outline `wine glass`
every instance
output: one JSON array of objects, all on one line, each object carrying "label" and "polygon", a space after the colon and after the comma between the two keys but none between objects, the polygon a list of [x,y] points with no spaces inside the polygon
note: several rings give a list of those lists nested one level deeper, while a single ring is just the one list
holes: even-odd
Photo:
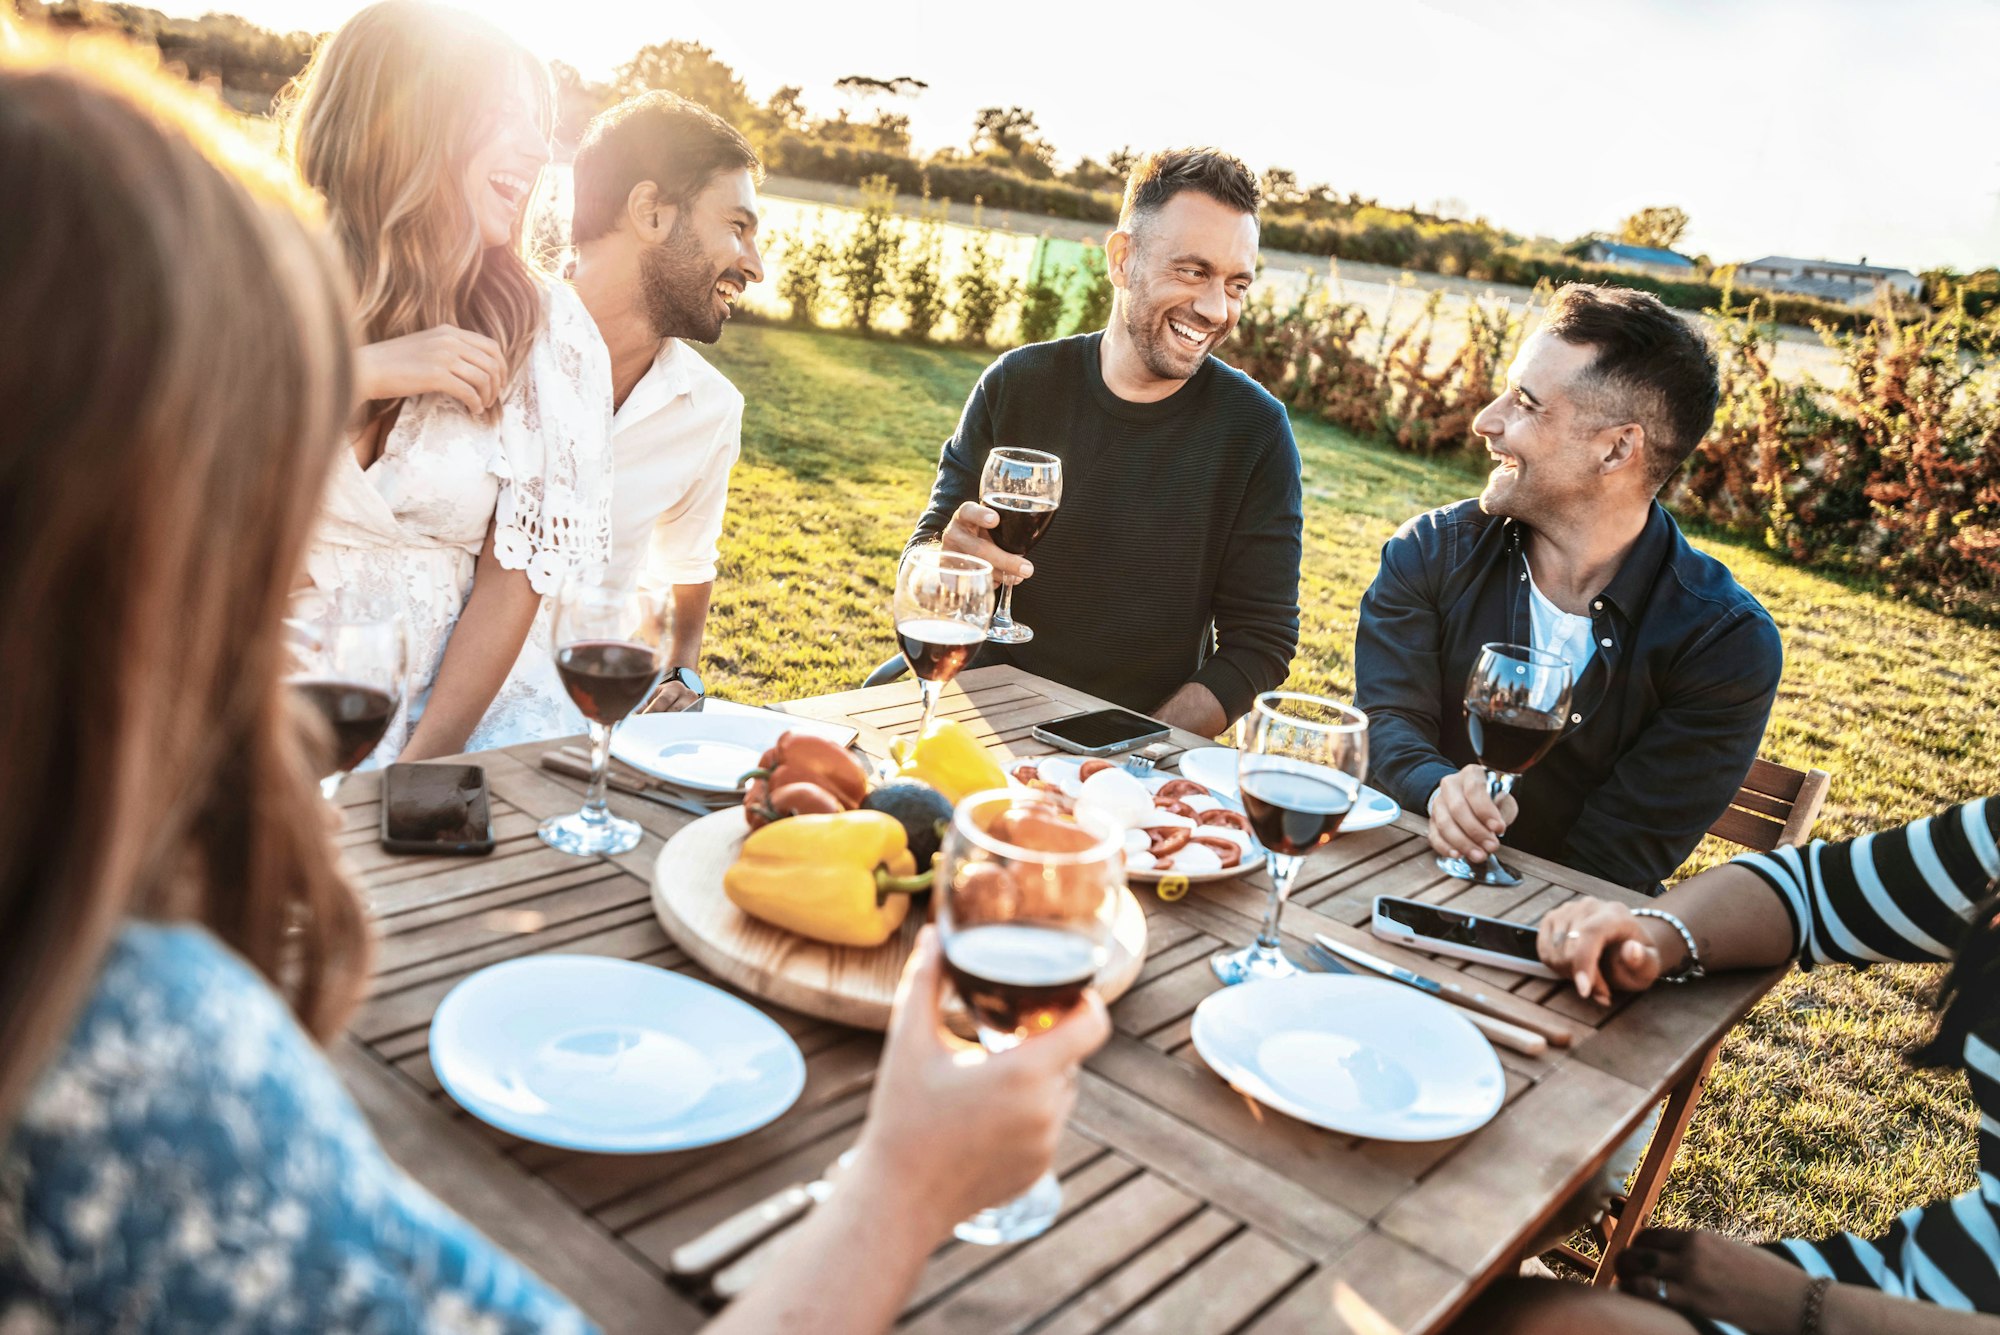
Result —
[{"label": "wine glass", "polygon": [[[980,487],[982,503],[1000,517],[991,537],[996,546],[1015,556],[1025,555],[1045,533],[1060,503],[1062,491],[1062,463],[1055,455],[1031,449],[1000,447],[990,450],[983,469]],[[991,641],[1014,644],[1029,642],[1033,637],[1032,629],[1013,620],[1011,613],[1013,584],[1005,584],[986,637]]]},{"label": "wine glass", "polygon": [[296,698],[306,704],[324,726],[311,751],[319,762],[321,795],[331,802],[343,778],[377,749],[397,713],[405,691],[408,650],[404,619],[393,600],[346,591],[305,594],[294,601],[295,614],[284,621],[295,664],[286,681]]},{"label": "wine glass", "polygon": [[[1572,668],[1565,658],[1522,645],[1485,643],[1466,682],[1464,699],[1468,740],[1487,773],[1488,793],[1496,799],[1510,791],[1516,779],[1539,761],[1558,740],[1569,718],[1573,680]],[[1461,857],[1438,857],[1435,865],[1449,876],[1486,885],[1507,887],[1520,884],[1520,878],[1494,855],[1477,868]]]},{"label": "wine glass", "polygon": [[1300,971],[1282,952],[1278,921],[1305,855],[1334,838],[1345,816],[1358,801],[1367,770],[1367,716],[1352,706],[1309,694],[1279,691],[1259,694],[1249,715],[1239,724],[1238,788],[1252,831],[1268,855],[1272,887],[1260,931],[1251,946],[1211,956],[1211,968],[1225,985],[1290,975]]},{"label": "wine glass", "polygon": [[622,853],[636,847],[642,835],[639,824],[610,815],[604,798],[611,737],[616,725],[653,694],[664,673],[671,636],[670,591],[627,587],[599,568],[571,573],[558,595],[554,618],[554,661],[567,693],[588,722],[591,756],[591,779],[581,810],[543,821],[538,831],[543,841],[556,850],[580,856]]},{"label": "wine glass", "polygon": [[932,548],[921,548],[907,557],[899,569],[894,601],[894,612],[899,648],[919,682],[923,711],[917,736],[927,735],[941,690],[963,669],[978,645],[984,641],[992,613],[993,568],[986,560]]},{"label": "wine glass", "polygon": [[[973,1016],[980,1042],[990,1054],[1003,1052],[1054,1027],[1076,1005],[1108,957],[1124,879],[1123,829],[1097,813],[1080,813],[1059,796],[1037,792],[994,790],[968,796],[958,806],[935,863],[937,926],[948,972]],[[1061,1208],[1061,1187],[1051,1172],[1014,1200],[979,1212],[954,1230],[963,1241],[990,1245],[1024,1240],[1045,1232]]]}]

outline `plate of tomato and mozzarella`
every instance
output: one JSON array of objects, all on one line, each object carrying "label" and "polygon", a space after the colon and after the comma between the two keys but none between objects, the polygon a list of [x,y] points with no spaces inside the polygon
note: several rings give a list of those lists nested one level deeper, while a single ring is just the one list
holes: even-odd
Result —
[{"label": "plate of tomato and mozzarella", "polygon": [[1189,778],[1156,772],[1141,778],[1106,760],[1050,755],[1015,767],[1012,777],[1020,785],[1056,789],[1083,807],[1095,808],[1124,826],[1127,879],[1153,883],[1167,876],[1183,876],[1190,882],[1221,880],[1256,871],[1266,860],[1237,801]]}]

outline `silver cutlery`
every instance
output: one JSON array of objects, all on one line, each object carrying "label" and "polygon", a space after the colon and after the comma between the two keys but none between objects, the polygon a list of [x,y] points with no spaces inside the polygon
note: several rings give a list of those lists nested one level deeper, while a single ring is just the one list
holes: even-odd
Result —
[{"label": "silver cutlery", "polygon": [[[1478,1011],[1465,1009],[1465,1017],[1493,1042],[1530,1056],[1546,1055],[1550,1042],[1543,1034],[1514,1023]],[[1355,975],[1357,971],[1326,947],[1334,944],[1326,937],[1318,936],[1320,944],[1308,947],[1309,962],[1325,972]],[[1396,981],[1406,983],[1442,1000],[1450,999],[1404,978],[1388,975]],[[1421,979],[1420,975],[1405,971],[1412,978]]]}]

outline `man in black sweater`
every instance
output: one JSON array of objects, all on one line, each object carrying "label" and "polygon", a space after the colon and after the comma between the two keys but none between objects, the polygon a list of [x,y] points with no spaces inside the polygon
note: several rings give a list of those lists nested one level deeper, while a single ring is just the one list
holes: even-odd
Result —
[{"label": "man in black sweater", "polygon": [[[1022,348],[998,358],[973,389],[956,432],[944,445],[930,503],[908,546],[932,543],[987,559],[1015,590],[1014,615],[1035,632],[1027,644],[985,644],[975,665],[1011,663],[1203,735],[1216,735],[1286,677],[1298,639],[1298,584],[1302,529],[1300,460],[1284,408],[1259,385],[1211,355],[1235,327],[1257,260],[1257,185],[1239,160],[1213,149],[1155,153],[1135,166],[1106,256],[1115,299],[1107,330]],[[1061,507],[1029,560],[1003,552],[989,538],[998,517],[978,496],[987,451],[1002,445],[1044,450],[1063,460]]]}]

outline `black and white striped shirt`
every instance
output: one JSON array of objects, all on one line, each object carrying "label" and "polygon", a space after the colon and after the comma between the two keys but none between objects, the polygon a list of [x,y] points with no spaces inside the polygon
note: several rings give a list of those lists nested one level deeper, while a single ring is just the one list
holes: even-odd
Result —
[{"label": "black and white striped shirt", "polygon": [[[1900,828],[1839,843],[1816,841],[1809,846],[1741,856],[1734,861],[1759,875],[1778,893],[1792,920],[1796,956],[1804,968],[1823,963],[1940,962],[1954,959],[1975,907],[2000,875],[2000,799],[1980,799]],[[1868,1240],[1847,1234],[1816,1242],[1785,1240],[1767,1246],[1811,1273],[1954,1309],[2000,1314],[2000,1012],[1974,1024],[1961,1056],[1979,1109],[1979,1186],[1961,1197],[1906,1211],[1885,1236]],[[1736,1328],[1715,1322],[1712,1329],[1732,1332]]]}]

